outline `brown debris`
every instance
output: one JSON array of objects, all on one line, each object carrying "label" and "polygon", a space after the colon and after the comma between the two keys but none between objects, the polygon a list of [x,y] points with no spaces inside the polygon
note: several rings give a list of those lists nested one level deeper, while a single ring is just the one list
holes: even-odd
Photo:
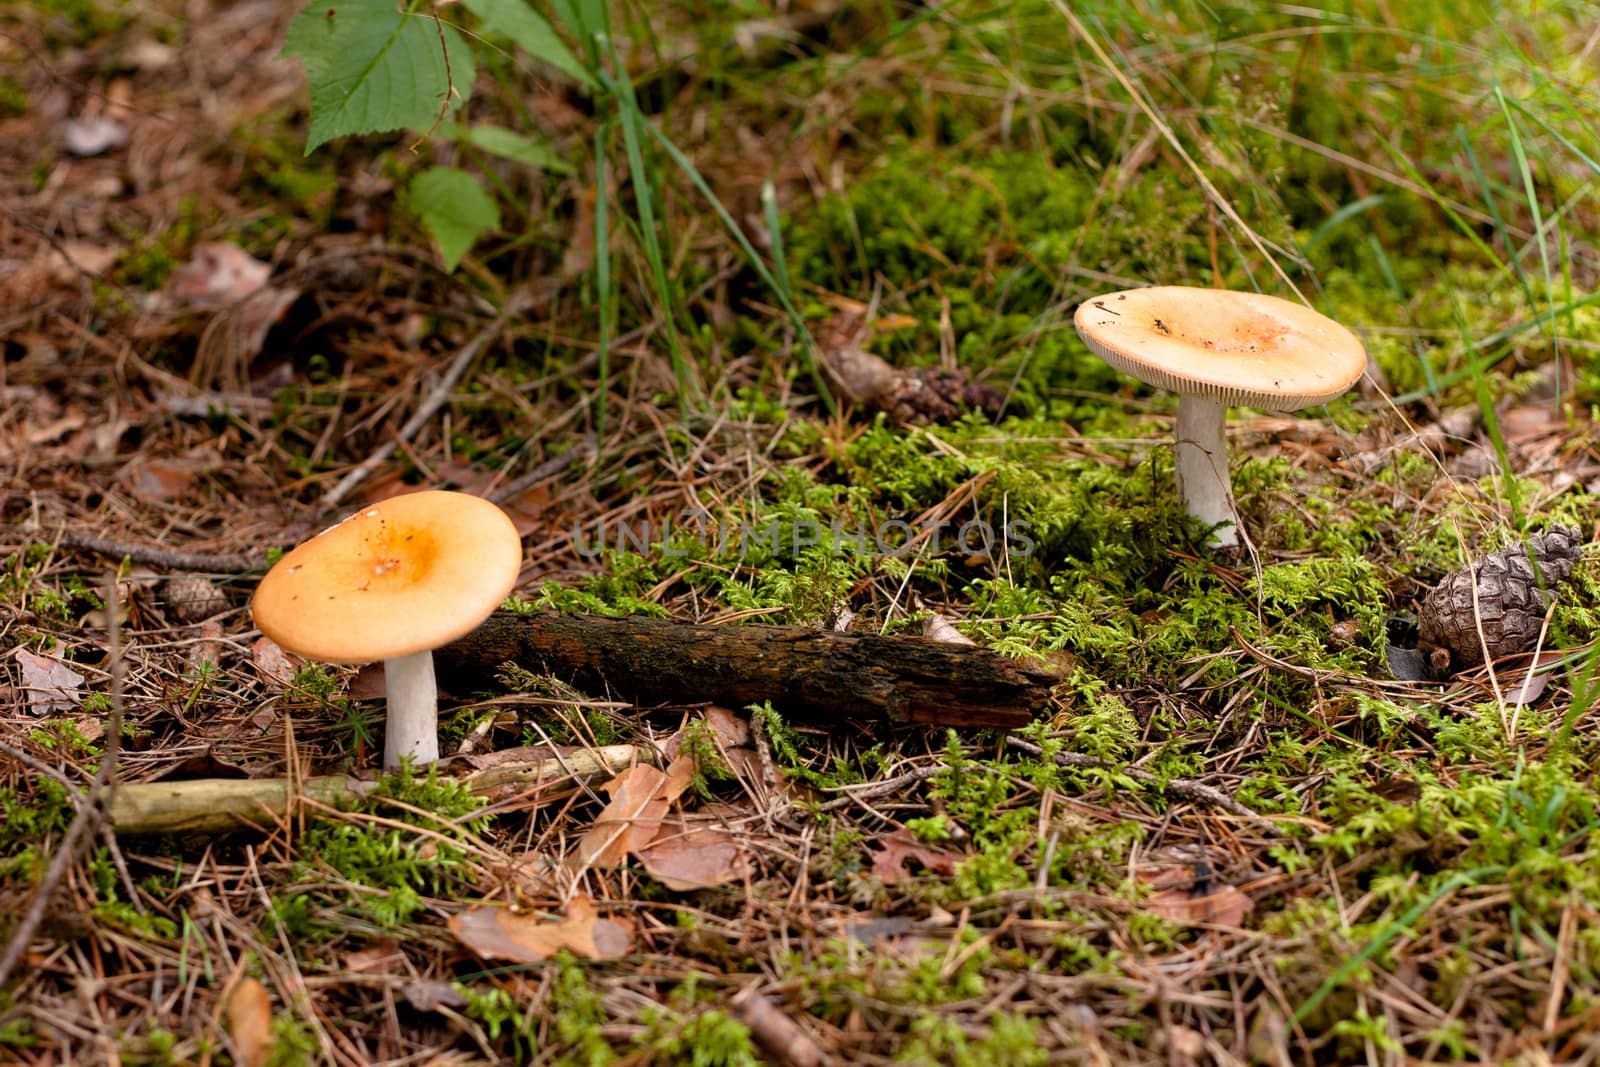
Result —
[{"label": "brown debris", "polygon": [[841,311],[814,332],[827,369],[848,398],[871,409],[885,412],[892,424],[904,426],[952,423],[967,410],[979,410],[992,419],[998,418],[1005,404],[1002,395],[988,385],[972,380],[959,368],[896,368],[862,346],[867,330],[864,315],[851,311]]},{"label": "brown debris", "polygon": [[589,896],[579,895],[568,906],[565,920],[552,921],[494,906],[473,907],[451,916],[448,921],[449,930],[464,944],[483,959],[531,963],[542,962],[563,949],[590,959],[614,959],[627,954],[632,940],[632,928],[624,921],[601,916]]},{"label": "brown debris", "polygon": [[1546,613],[1581,555],[1581,533],[1576,527],[1554,526],[1545,532],[1487,555],[1470,566],[1448,574],[1425,597],[1418,611],[1419,645],[1438,673],[1450,668],[1458,670],[1484,664],[1486,651],[1490,660],[1534,649],[1544,625]]}]

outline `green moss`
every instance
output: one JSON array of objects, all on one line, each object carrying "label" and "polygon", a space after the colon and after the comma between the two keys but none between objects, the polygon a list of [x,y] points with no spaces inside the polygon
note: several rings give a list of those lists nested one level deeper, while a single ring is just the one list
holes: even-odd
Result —
[{"label": "green moss", "polygon": [[[374,932],[393,929],[414,919],[424,906],[423,893],[457,893],[466,853],[452,838],[481,833],[487,826],[487,818],[472,815],[485,804],[460,781],[439,776],[433,771],[419,778],[407,768],[385,779],[352,810],[383,815],[383,824],[357,818],[312,822],[297,842],[297,868],[300,882],[329,887],[276,898],[269,918],[292,936],[318,942],[362,930]],[[409,823],[429,833],[417,833],[405,827]]]}]

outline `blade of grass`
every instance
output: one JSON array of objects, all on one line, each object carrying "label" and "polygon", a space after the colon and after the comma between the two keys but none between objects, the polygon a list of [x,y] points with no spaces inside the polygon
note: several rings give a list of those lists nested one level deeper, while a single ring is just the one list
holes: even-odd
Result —
[{"label": "blade of grass", "polygon": [[[1487,353],[1483,357],[1438,378],[1437,384],[1441,388],[1454,384],[1482,371],[1504,357],[1509,350],[1509,341],[1530,329],[1540,328],[1548,321],[1600,302],[1600,291],[1578,298],[1560,306],[1539,313],[1469,344],[1462,354],[1467,355],[1479,352]],[[1429,390],[1424,388],[1393,397],[1393,402],[1397,404],[1409,403],[1430,395]]]},{"label": "blade of grass", "polygon": [[[607,90],[616,100],[638,220],[640,238],[658,305],[660,318],[666,333],[669,359],[679,388],[679,408],[685,412],[701,398],[699,388],[685,359],[677,328],[671,289],[656,216],[651,172],[646,168],[642,148],[642,129],[653,129],[653,125],[645,119],[626,75],[617,77],[602,68],[600,75]],[[601,47],[608,53],[615,69],[625,72],[625,67],[608,35],[599,35]]]},{"label": "blade of grass", "polygon": [[[1554,304],[1554,286],[1548,247],[1544,230],[1543,217],[1531,169],[1518,127],[1501,86],[1495,86],[1494,93],[1505,121],[1512,154],[1522,181],[1527,207],[1533,222],[1533,230],[1539,252],[1547,304]],[[1560,370],[1561,340],[1551,318],[1549,335],[1555,354],[1555,387],[1557,396],[1561,394]]]},{"label": "blade of grass", "polygon": [[606,161],[606,146],[609,140],[611,123],[607,121],[597,126],[594,139],[596,204],[594,211],[595,271],[596,297],[599,315],[599,333],[597,347],[599,386],[596,407],[596,448],[604,449],[609,385],[609,350],[616,310],[612,284],[611,258],[609,251],[609,230]]},{"label": "blade of grass", "polygon": [[772,181],[769,179],[763,182],[761,193],[761,201],[773,259],[773,270],[781,292],[787,297],[793,294],[788,274],[781,227],[776,202],[775,188]]},{"label": "blade of grass", "polygon": [[816,344],[803,318],[788,294],[695,166],[670,139],[652,124],[646,123],[644,129],[656,142],[664,153],[676,164],[717,215],[762,280],[775,295],[794,326],[802,342],[802,349],[810,376],[826,409],[832,414],[838,410],[816,358]]},{"label": "blade of grass", "polygon": [[[1366,242],[1377,262],[1389,290],[1396,300],[1397,306],[1406,309],[1407,319],[1414,324],[1410,309],[1410,299],[1399,279],[1385,248],[1374,233],[1366,234]],[[1423,373],[1426,393],[1436,399],[1439,394],[1439,385],[1431,363],[1418,343],[1414,353]]]},{"label": "blade of grass", "polygon": [[[1521,485],[1511,465],[1503,433],[1499,425],[1492,391],[1489,385],[1487,367],[1483,364],[1475,364],[1479,370],[1471,378],[1485,431],[1490,439],[1498,464],[1498,481],[1504,488],[1505,497],[1510,508],[1514,527],[1519,530],[1524,528]],[[1458,295],[1452,294],[1452,308],[1464,345],[1470,343],[1470,325],[1466,311]]]},{"label": "blade of grass", "polygon": [[[1503,243],[1508,250],[1516,248],[1516,244],[1499,210],[1498,203],[1477,154],[1465,132],[1464,128],[1458,125],[1455,130],[1458,141],[1466,155],[1486,206]],[[1518,280],[1531,307],[1535,302],[1531,286],[1519,258],[1512,254],[1509,258],[1509,266]],[[1507,264],[1501,263],[1503,269]]]},{"label": "blade of grass", "polygon": [[1355,216],[1371,210],[1383,204],[1387,198],[1384,194],[1372,194],[1346,204],[1331,214],[1301,247],[1301,254],[1305,256],[1332,233],[1342,223]]},{"label": "blade of grass", "polygon": [[1426,912],[1442,899],[1458,889],[1477,884],[1486,879],[1504,873],[1506,869],[1500,865],[1458,872],[1392,922],[1326,979],[1296,1011],[1293,1018],[1294,1023],[1302,1023],[1324,1000],[1358,972],[1364,965],[1397,938],[1413,927]]}]

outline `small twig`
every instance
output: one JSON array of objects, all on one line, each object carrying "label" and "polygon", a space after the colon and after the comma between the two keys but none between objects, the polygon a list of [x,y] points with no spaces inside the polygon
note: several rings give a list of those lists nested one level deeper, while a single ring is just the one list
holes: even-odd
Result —
[{"label": "small twig", "polygon": [[[1251,821],[1272,834],[1282,833],[1281,828],[1272,820],[1252,810],[1221,791],[1194,780],[1178,778],[1163,780],[1156,775],[1139,768],[1118,765],[1113,762],[1074,752],[1059,752],[1053,758],[1059,765],[1085,769],[1111,769],[1141,783],[1154,785],[1171,794],[1219,808],[1231,814]],[[1045,754],[1039,746],[1016,737],[1007,737],[1007,745],[1037,756]]]},{"label": "small twig", "polygon": [[596,448],[593,442],[585,442],[561,454],[546,460],[527,472],[490,493],[488,498],[491,502],[502,504],[517,497],[527,490],[553,476],[578,461],[588,461],[596,455]]},{"label": "small twig", "polygon": [[396,451],[400,444],[416,435],[446,401],[473,361],[486,345],[498,335],[507,323],[513,310],[512,304],[508,302],[506,309],[488,326],[464,345],[458,352],[447,369],[410,417],[392,437],[373,451],[359,464],[345,475],[322,499],[321,506],[326,510],[334,509]]},{"label": "small twig", "polygon": [[105,826],[103,803],[110,792],[119,755],[123,713],[123,665],[120,650],[120,631],[117,619],[116,577],[114,573],[107,578],[108,653],[110,661],[110,690],[111,708],[106,725],[101,765],[84,802],[77,803],[76,811],[28,908],[14,930],[0,961],[0,988],[3,988],[25,953],[45,915],[50,901],[77,856],[79,842],[85,833]]},{"label": "small twig", "polygon": [[818,806],[817,810],[823,812],[835,810],[850,806],[868,798],[898,791],[905,787],[935,776],[948,770],[948,765],[939,763],[929,766],[918,767],[909,772],[891,778],[849,786],[839,787],[839,791],[848,794]]},{"label": "small twig", "polygon": [[226,574],[244,573],[264,569],[265,559],[242,554],[217,554],[181,551],[114,540],[72,531],[63,531],[57,540],[57,546],[91,552],[113,559],[127,558],[135,562],[172,570]]}]

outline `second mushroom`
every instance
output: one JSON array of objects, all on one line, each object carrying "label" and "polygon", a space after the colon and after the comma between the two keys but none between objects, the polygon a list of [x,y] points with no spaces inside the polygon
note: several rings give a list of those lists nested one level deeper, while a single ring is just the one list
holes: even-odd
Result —
[{"label": "second mushroom", "polygon": [[1178,393],[1175,464],[1179,493],[1189,513],[1211,530],[1211,544],[1237,546],[1239,538],[1229,475],[1225,433],[1226,407],[1236,404],[1283,412],[1330,401],[1354,386],[1366,368],[1366,356],[1360,341],[1345,327],[1308,307],[1263,294],[1187,287],[1166,286],[1116,292],[1084,301],[1075,312],[1075,326],[1088,348],[1114,368],[1143,382]]},{"label": "second mushroom", "polygon": [[286,554],[261,581],[251,605],[254,621],[263,633],[285,649],[318,661],[346,664],[384,661],[387,714],[383,768],[392,772],[405,757],[420,766],[438,761],[437,699],[432,650],[473,631],[512,590],[520,570],[521,540],[511,520],[493,503],[460,492],[426,491],[395,497],[365,508]]}]

